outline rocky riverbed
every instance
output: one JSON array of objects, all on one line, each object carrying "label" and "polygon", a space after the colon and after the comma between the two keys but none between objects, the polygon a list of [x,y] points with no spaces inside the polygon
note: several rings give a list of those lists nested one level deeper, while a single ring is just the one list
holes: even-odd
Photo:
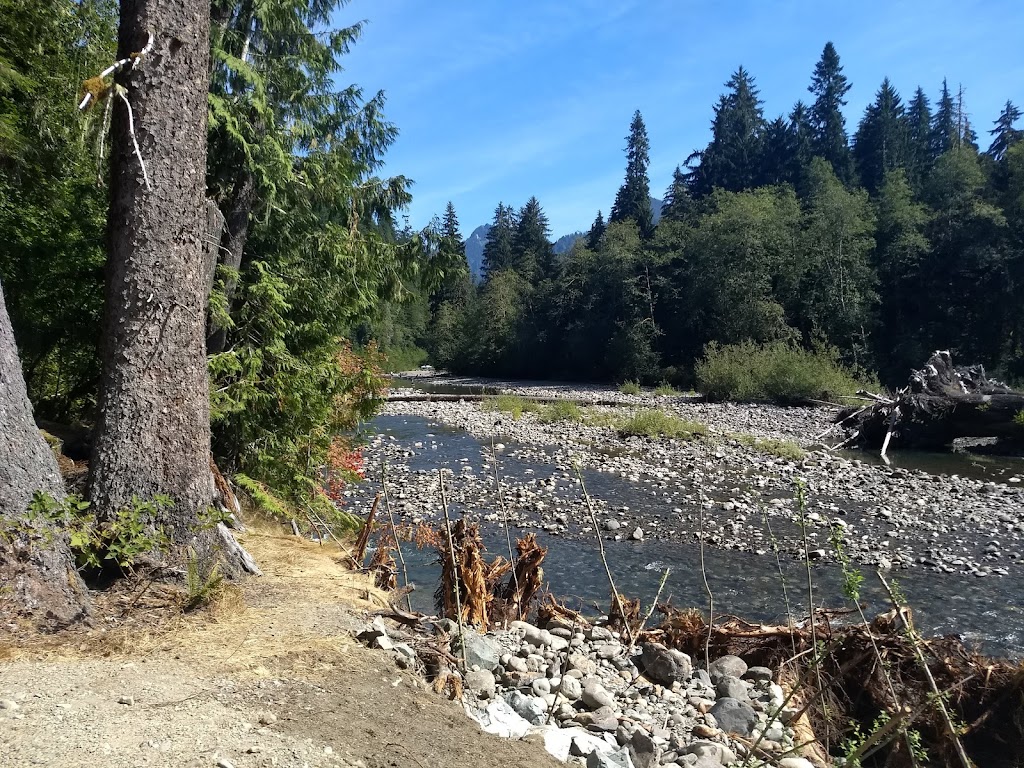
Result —
[{"label": "rocky riverbed", "polygon": [[[477,402],[391,402],[384,415],[418,417],[465,431],[484,444],[476,454],[454,457],[449,494],[455,508],[478,515],[483,521],[543,530],[556,536],[593,538],[593,526],[574,467],[583,468],[603,536],[613,540],[695,541],[699,536],[702,504],[705,541],[709,546],[769,555],[777,543],[783,558],[802,558],[804,547],[800,518],[805,522],[811,560],[835,561],[834,531],[841,533],[843,547],[854,562],[888,569],[921,568],[976,577],[1003,577],[1020,570],[1024,551],[1024,490],[1021,473],[1008,472],[998,481],[888,467],[829,451],[821,442],[835,412],[827,408],[702,403],[689,397],[623,395],[606,388],[505,384],[502,389],[527,397],[561,397],[584,404],[597,399],[621,401],[621,407],[585,407],[585,420],[546,422],[530,411],[517,419]],[[369,467],[387,461],[395,493],[396,509],[405,521],[435,520],[440,512],[436,475],[418,465],[417,458],[437,451],[443,439],[427,431],[412,443],[387,435],[372,436],[367,451]],[[654,409],[707,426],[707,436],[692,440],[622,438],[613,427],[592,425],[613,414],[628,415],[642,409]],[[789,441],[801,445],[803,457],[784,457],[770,441]],[[805,488],[806,503],[802,516],[795,495],[798,483]],[[615,493],[607,493],[601,478],[616,479]],[[494,475],[496,470],[501,482],[503,505]]]}]

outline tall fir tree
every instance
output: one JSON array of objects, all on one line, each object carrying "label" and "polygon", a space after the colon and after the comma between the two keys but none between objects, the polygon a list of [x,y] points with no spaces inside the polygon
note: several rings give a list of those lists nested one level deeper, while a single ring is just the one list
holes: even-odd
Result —
[{"label": "tall fir tree", "polygon": [[482,272],[485,280],[490,280],[493,275],[502,270],[514,268],[514,240],[517,223],[514,209],[499,202],[490,228],[488,232],[483,251]]},{"label": "tall fir tree", "polygon": [[676,166],[673,173],[672,181],[666,191],[662,207],[661,219],[671,221],[682,221],[688,216],[692,209],[692,201],[690,196],[685,174],[680,167]]},{"label": "tall fir tree", "polygon": [[908,130],[903,106],[899,94],[886,77],[876,94],[875,101],[867,107],[855,136],[853,154],[861,184],[873,195],[879,190],[888,171],[906,166],[908,154]]},{"label": "tall fir tree", "polygon": [[754,79],[741,65],[725,85],[730,90],[719,98],[712,123],[712,139],[707,148],[698,154],[699,164],[690,171],[689,183],[692,194],[696,197],[706,196],[715,188],[738,191],[757,187],[762,170],[762,157],[765,128],[762,105]]},{"label": "tall fir tree", "polygon": [[930,139],[932,116],[929,102],[922,87],[918,87],[906,113],[907,137],[907,150],[906,173],[907,179],[915,190],[919,191],[931,165]]},{"label": "tall fir tree", "polygon": [[626,148],[627,164],[625,179],[616,196],[608,223],[613,223],[631,220],[637,224],[643,237],[649,237],[654,231],[654,218],[650,198],[650,188],[648,171],[650,144],[641,113],[637,109],[632,119]]},{"label": "tall fir tree", "polygon": [[761,167],[758,181],[762,185],[772,185],[788,183],[794,183],[796,167],[794,152],[795,146],[794,136],[789,123],[784,117],[780,116],[768,123],[765,129]]},{"label": "tall fir tree", "polygon": [[599,210],[591,227],[587,234],[586,243],[587,249],[592,251],[597,250],[605,233],[607,227],[601,211]]},{"label": "tall fir tree", "polygon": [[550,239],[550,230],[547,217],[536,197],[531,197],[520,211],[513,241],[513,266],[530,284],[536,284],[540,276],[551,275],[554,271],[554,255]]},{"label": "tall fir tree", "polygon": [[950,150],[959,145],[959,132],[957,122],[957,110],[949,90],[947,81],[944,77],[940,96],[932,122],[930,138],[931,157],[933,161]]},{"label": "tall fir tree", "polygon": [[833,44],[830,40],[825,46],[813,73],[811,84],[807,89],[815,98],[810,110],[813,133],[813,150],[815,155],[824,158],[832,167],[835,174],[843,183],[848,184],[852,178],[852,164],[842,108],[848,103],[845,98],[851,87],[843,72],[839,57]]},{"label": "tall fir tree", "polygon": [[997,162],[1003,160],[1007,151],[1024,137],[1024,131],[1016,128],[1014,123],[1022,117],[1021,110],[1008,100],[999,116],[994,122],[994,127],[989,132],[993,139],[986,154]]}]

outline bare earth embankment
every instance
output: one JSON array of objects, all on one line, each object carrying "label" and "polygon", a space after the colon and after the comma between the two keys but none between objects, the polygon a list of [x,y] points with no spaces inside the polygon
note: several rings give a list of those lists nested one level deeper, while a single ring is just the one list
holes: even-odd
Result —
[{"label": "bare earth embankment", "polygon": [[365,625],[367,612],[380,609],[383,598],[362,575],[347,571],[338,561],[339,550],[268,532],[254,532],[242,537],[266,573],[231,588],[213,608],[184,617],[174,613],[175,594],[152,586],[125,615],[121,615],[138,594],[100,597],[94,627],[43,639],[6,626],[0,634],[0,763],[1,767],[126,768],[137,766],[265,768],[331,768],[446,765],[455,762],[466,768],[560,765],[535,745],[504,740],[482,733],[457,705],[431,692],[416,673],[397,668],[393,655],[366,649],[352,639],[351,631]]}]

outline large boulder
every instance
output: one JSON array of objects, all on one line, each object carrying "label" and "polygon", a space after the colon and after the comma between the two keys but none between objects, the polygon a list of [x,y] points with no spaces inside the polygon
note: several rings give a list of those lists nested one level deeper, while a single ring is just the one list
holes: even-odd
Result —
[{"label": "large boulder", "polygon": [[642,649],[641,664],[647,677],[653,681],[669,687],[676,682],[684,682],[688,680],[692,672],[692,661],[688,655],[675,649],[670,649],[659,643],[644,643]]}]

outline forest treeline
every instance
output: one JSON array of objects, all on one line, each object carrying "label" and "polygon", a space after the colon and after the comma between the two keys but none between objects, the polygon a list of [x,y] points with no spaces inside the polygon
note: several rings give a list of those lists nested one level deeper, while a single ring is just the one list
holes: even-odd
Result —
[{"label": "forest treeline", "polygon": [[[1024,157],[1019,109],[1009,101],[992,123],[983,152],[961,94],[943,82],[934,105],[920,87],[906,103],[889,80],[884,80],[850,136],[842,110],[850,87],[831,42],[813,70],[808,102],[798,101],[787,116],[767,118],[753,76],[741,67],[733,74],[713,109],[711,141],[675,169],[659,223],[654,224],[648,179],[649,141],[641,114],[635,113],[626,143],[627,169],[606,221],[599,211],[589,232],[566,256],[553,255],[546,216],[535,197],[519,208],[499,203],[485,246],[483,283],[474,286],[466,269],[448,273],[443,284],[393,312],[376,332],[397,347],[422,346],[433,364],[461,372],[505,376],[691,383],[693,367],[709,345],[785,342],[809,349],[829,349],[854,369],[878,373],[884,382],[897,385],[936,348],[951,349],[960,361],[980,364],[1018,381],[1024,374]],[[458,260],[463,241],[452,205],[434,225],[441,250]]]}]

